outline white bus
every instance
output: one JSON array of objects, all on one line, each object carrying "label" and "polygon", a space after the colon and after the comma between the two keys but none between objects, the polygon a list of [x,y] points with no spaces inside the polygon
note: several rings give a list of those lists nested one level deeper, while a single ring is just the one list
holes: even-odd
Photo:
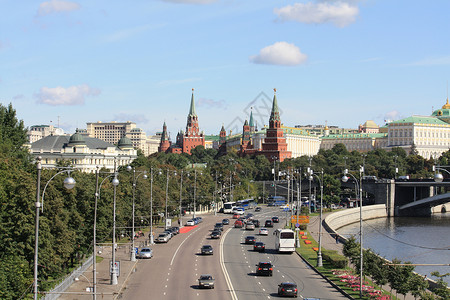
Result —
[{"label": "white bus", "polygon": [[227,202],[225,203],[224,204],[223,211],[225,214],[229,214],[233,213],[233,208],[236,207],[236,202]]},{"label": "white bus", "polygon": [[286,252],[291,253],[295,251],[295,236],[294,231],[293,231],[289,229],[278,229],[273,232],[276,237],[275,247],[278,252]]}]

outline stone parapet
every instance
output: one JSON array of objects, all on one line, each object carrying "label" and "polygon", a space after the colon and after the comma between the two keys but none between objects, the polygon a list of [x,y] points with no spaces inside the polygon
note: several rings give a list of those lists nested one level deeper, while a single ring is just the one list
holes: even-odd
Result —
[{"label": "stone parapet", "polygon": [[[354,223],[359,222],[360,218],[360,208],[358,207],[356,208],[346,209],[334,213],[328,214],[324,220],[324,226],[328,232],[336,234],[338,229],[344,226]],[[362,216],[363,220],[366,220],[378,218],[384,218],[388,217],[387,209],[386,205],[382,204],[376,205],[362,206]]]}]

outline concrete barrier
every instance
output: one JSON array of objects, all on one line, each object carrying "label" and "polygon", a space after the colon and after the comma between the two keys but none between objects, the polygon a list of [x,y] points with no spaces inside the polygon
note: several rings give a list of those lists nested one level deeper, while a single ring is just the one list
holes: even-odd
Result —
[{"label": "concrete barrier", "polygon": [[[360,207],[342,210],[328,215],[326,217],[324,220],[323,225],[328,232],[332,234],[337,234],[337,230],[340,228],[353,223],[359,222],[360,218]],[[384,218],[388,217],[387,208],[385,204],[380,204],[378,205],[371,205],[362,207],[362,216],[363,220],[366,220],[380,218]],[[343,242],[345,242],[345,238],[338,237]]]}]

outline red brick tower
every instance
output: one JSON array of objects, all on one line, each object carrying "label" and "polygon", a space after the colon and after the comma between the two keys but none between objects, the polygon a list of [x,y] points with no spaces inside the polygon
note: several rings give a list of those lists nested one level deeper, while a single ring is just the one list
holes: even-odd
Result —
[{"label": "red brick tower", "polygon": [[287,151],[287,145],[286,140],[284,137],[283,131],[281,128],[281,123],[279,111],[277,102],[276,93],[276,89],[274,89],[274,93],[273,104],[271,114],[269,121],[269,127],[266,131],[266,137],[262,145],[262,149],[261,154],[265,155],[270,162],[272,162],[275,160],[283,161],[287,158],[291,158],[292,153],[289,151]]},{"label": "red brick tower", "polygon": [[170,141],[168,136],[166,123],[164,121],[163,128],[163,132],[162,132],[160,144],[158,148],[158,152],[167,152],[171,145]]},{"label": "red brick tower", "polygon": [[219,147],[226,143],[226,131],[224,127],[224,126],[223,124],[220,132],[219,145]]},{"label": "red brick tower", "polygon": [[200,145],[205,146],[205,139],[203,133],[199,132],[198,117],[195,111],[194,93],[194,89],[192,89],[192,94],[191,99],[190,110],[188,115],[187,120],[186,132],[184,133],[182,147],[182,152],[185,153],[191,154],[191,150]]}]

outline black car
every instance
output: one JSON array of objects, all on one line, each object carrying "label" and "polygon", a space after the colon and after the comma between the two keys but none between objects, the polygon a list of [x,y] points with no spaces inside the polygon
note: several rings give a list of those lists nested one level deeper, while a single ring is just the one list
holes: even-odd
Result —
[{"label": "black car", "polygon": [[266,220],[265,222],[265,226],[263,226],[267,228],[268,227],[273,227],[273,221],[271,220]]},{"label": "black car", "polygon": [[262,242],[255,242],[253,250],[256,251],[261,252],[265,252],[265,244]]},{"label": "black car", "polygon": [[260,262],[255,266],[257,266],[256,270],[256,274],[258,275],[271,276],[273,275],[273,267],[271,263],[269,262]]},{"label": "black car", "polygon": [[279,223],[279,218],[276,216],[272,217],[273,224],[274,223]]},{"label": "black car", "polygon": [[213,247],[210,245],[203,245],[201,249],[201,254],[204,255],[213,255]]},{"label": "black car", "polygon": [[223,225],[229,225],[230,221],[229,223],[229,219],[223,219],[222,222]]},{"label": "black car", "polygon": [[289,296],[296,297],[298,296],[298,292],[297,285],[294,283],[286,282],[278,285],[278,295],[281,296]]},{"label": "black car", "polygon": [[219,239],[221,235],[221,232],[219,230],[216,230],[212,231],[210,235],[211,239]]},{"label": "black car", "polygon": [[214,227],[214,230],[218,230],[223,231],[223,223],[216,223]]},{"label": "black car", "polygon": [[256,207],[255,210],[255,212],[260,212],[261,211],[261,207]]},{"label": "black car", "polygon": [[180,232],[180,228],[178,227],[172,227],[173,231],[174,229],[175,234],[179,234]]},{"label": "black car", "polygon": [[255,226],[255,227],[259,228],[260,227],[260,223],[259,220],[254,219],[253,221],[252,219],[252,221]]},{"label": "black car", "polygon": [[245,239],[245,244],[255,244],[256,240],[257,239],[253,236],[247,236]]}]

